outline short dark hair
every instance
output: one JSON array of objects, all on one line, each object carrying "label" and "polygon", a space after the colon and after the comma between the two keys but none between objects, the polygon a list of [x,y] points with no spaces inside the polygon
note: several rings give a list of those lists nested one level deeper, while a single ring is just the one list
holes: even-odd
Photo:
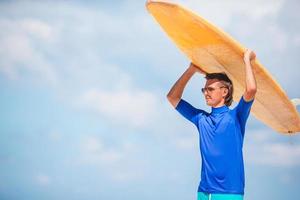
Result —
[{"label": "short dark hair", "polygon": [[212,79],[216,79],[222,82],[224,86],[228,89],[228,93],[225,98],[225,105],[230,106],[232,104],[233,100],[233,86],[232,82],[226,74],[227,73],[221,72],[223,73],[207,73],[205,77],[206,79],[207,80]]}]

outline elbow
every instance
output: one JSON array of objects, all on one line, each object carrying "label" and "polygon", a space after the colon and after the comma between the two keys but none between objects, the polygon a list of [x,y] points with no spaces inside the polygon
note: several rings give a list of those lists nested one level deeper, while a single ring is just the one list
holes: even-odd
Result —
[{"label": "elbow", "polygon": [[251,86],[253,87],[247,87],[246,92],[250,94],[254,94],[255,95],[257,91],[257,87],[255,86]]},{"label": "elbow", "polygon": [[252,98],[256,95],[257,89],[256,87],[250,87],[252,88],[247,88],[246,91],[247,96],[252,97]]},{"label": "elbow", "polygon": [[249,93],[255,94],[257,91],[257,86],[255,82],[256,81],[249,83],[247,84],[246,82],[246,92]]},{"label": "elbow", "polygon": [[168,100],[169,102],[172,98],[170,94],[169,92],[166,96],[166,97]]},{"label": "elbow", "polygon": [[178,103],[180,99],[181,98],[177,98],[172,96],[168,94],[167,96],[166,96],[168,100],[173,107],[177,107],[176,106]]},{"label": "elbow", "polygon": [[175,99],[172,95],[168,94],[167,93],[166,97],[171,104],[176,98]]},{"label": "elbow", "polygon": [[169,94],[166,95],[167,100],[171,103],[173,99],[173,97]]}]

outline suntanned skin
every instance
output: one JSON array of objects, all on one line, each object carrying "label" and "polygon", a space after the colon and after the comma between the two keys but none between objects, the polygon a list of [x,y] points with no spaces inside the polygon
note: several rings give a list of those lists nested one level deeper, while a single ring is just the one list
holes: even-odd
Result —
[{"label": "suntanned skin", "polygon": [[[175,83],[172,87],[167,95],[167,99],[172,105],[175,109],[181,98],[186,85],[193,75],[197,72],[205,75],[206,73],[192,63],[190,65],[177,81]],[[243,96],[246,101],[251,101],[255,96],[257,89],[255,77],[253,72],[251,63],[256,57],[255,53],[251,49],[247,49],[244,55],[246,86]],[[204,94],[207,105],[217,108],[223,106],[225,103],[225,98],[228,92],[228,88],[220,88],[223,84],[219,80],[215,79],[211,79],[206,81],[205,87],[211,87],[216,88],[212,93],[205,92]]]}]

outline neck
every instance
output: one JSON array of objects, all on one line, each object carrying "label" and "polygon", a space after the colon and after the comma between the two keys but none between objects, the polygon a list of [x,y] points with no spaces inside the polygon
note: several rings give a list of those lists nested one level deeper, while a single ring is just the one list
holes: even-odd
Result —
[{"label": "neck", "polygon": [[213,114],[217,114],[227,112],[229,109],[227,105],[223,104],[222,106],[216,107],[212,107],[211,110],[212,115]]},{"label": "neck", "polygon": [[215,105],[212,105],[213,108],[216,108],[221,107],[225,105],[224,102],[225,101],[222,101],[217,104]]}]

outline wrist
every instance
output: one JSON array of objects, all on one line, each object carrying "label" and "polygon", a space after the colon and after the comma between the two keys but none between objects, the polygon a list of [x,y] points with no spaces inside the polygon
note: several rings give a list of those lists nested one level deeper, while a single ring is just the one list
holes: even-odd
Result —
[{"label": "wrist", "polygon": [[245,64],[251,64],[251,63],[250,59],[244,58],[243,60]]},{"label": "wrist", "polygon": [[187,69],[187,73],[194,75],[192,74],[196,73],[196,69],[194,67],[190,67]]}]

